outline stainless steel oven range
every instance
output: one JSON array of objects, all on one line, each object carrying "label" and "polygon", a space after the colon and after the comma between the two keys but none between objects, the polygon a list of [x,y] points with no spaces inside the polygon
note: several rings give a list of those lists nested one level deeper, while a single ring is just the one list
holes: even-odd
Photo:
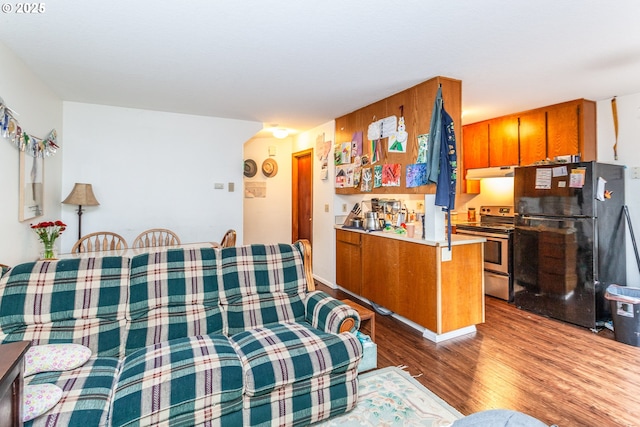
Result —
[{"label": "stainless steel oven range", "polygon": [[485,294],[512,302],[514,297],[513,282],[513,248],[514,214],[513,206],[481,206],[479,222],[456,223],[456,233],[485,237],[486,241],[484,245],[484,262]]}]

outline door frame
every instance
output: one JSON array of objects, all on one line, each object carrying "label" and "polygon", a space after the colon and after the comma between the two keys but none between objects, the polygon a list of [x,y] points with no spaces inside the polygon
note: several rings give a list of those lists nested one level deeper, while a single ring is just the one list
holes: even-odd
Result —
[{"label": "door frame", "polygon": [[310,186],[309,190],[310,194],[310,211],[311,215],[310,226],[311,234],[308,239],[312,245],[313,231],[314,231],[313,224],[313,147],[305,150],[293,153],[292,154],[292,204],[291,202],[292,210],[292,241],[297,240],[299,225],[298,221],[299,205],[299,197],[298,184],[299,169],[298,164],[301,157],[310,156],[310,181],[309,179]]}]

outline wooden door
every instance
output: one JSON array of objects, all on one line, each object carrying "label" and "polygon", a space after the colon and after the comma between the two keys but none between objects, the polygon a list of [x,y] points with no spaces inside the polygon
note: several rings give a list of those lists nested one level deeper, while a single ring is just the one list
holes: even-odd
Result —
[{"label": "wooden door", "polygon": [[312,243],[313,227],[313,201],[312,197],[313,193],[312,168],[313,149],[292,154],[292,242],[301,239],[305,239]]},{"label": "wooden door", "polygon": [[547,158],[546,120],[546,113],[542,110],[536,110],[519,115],[519,135],[520,163],[522,167]]}]

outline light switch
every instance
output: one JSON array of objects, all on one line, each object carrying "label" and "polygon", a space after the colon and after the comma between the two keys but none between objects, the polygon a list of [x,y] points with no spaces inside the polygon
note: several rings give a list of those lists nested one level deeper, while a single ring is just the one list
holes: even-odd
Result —
[{"label": "light switch", "polygon": [[224,189],[224,184],[222,183],[215,183],[214,185],[214,189]]},{"label": "light switch", "polygon": [[235,188],[234,182],[229,182],[228,185],[228,191],[230,192],[234,192]]}]

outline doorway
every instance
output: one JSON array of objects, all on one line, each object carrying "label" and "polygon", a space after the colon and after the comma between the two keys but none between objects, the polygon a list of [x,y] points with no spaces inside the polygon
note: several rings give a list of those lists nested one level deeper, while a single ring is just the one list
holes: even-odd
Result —
[{"label": "doorway", "polygon": [[307,239],[312,245],[313,225],[313,173],[312,169],[313,149],[310,149],[292,154],[292,242],[301,239]]}]

